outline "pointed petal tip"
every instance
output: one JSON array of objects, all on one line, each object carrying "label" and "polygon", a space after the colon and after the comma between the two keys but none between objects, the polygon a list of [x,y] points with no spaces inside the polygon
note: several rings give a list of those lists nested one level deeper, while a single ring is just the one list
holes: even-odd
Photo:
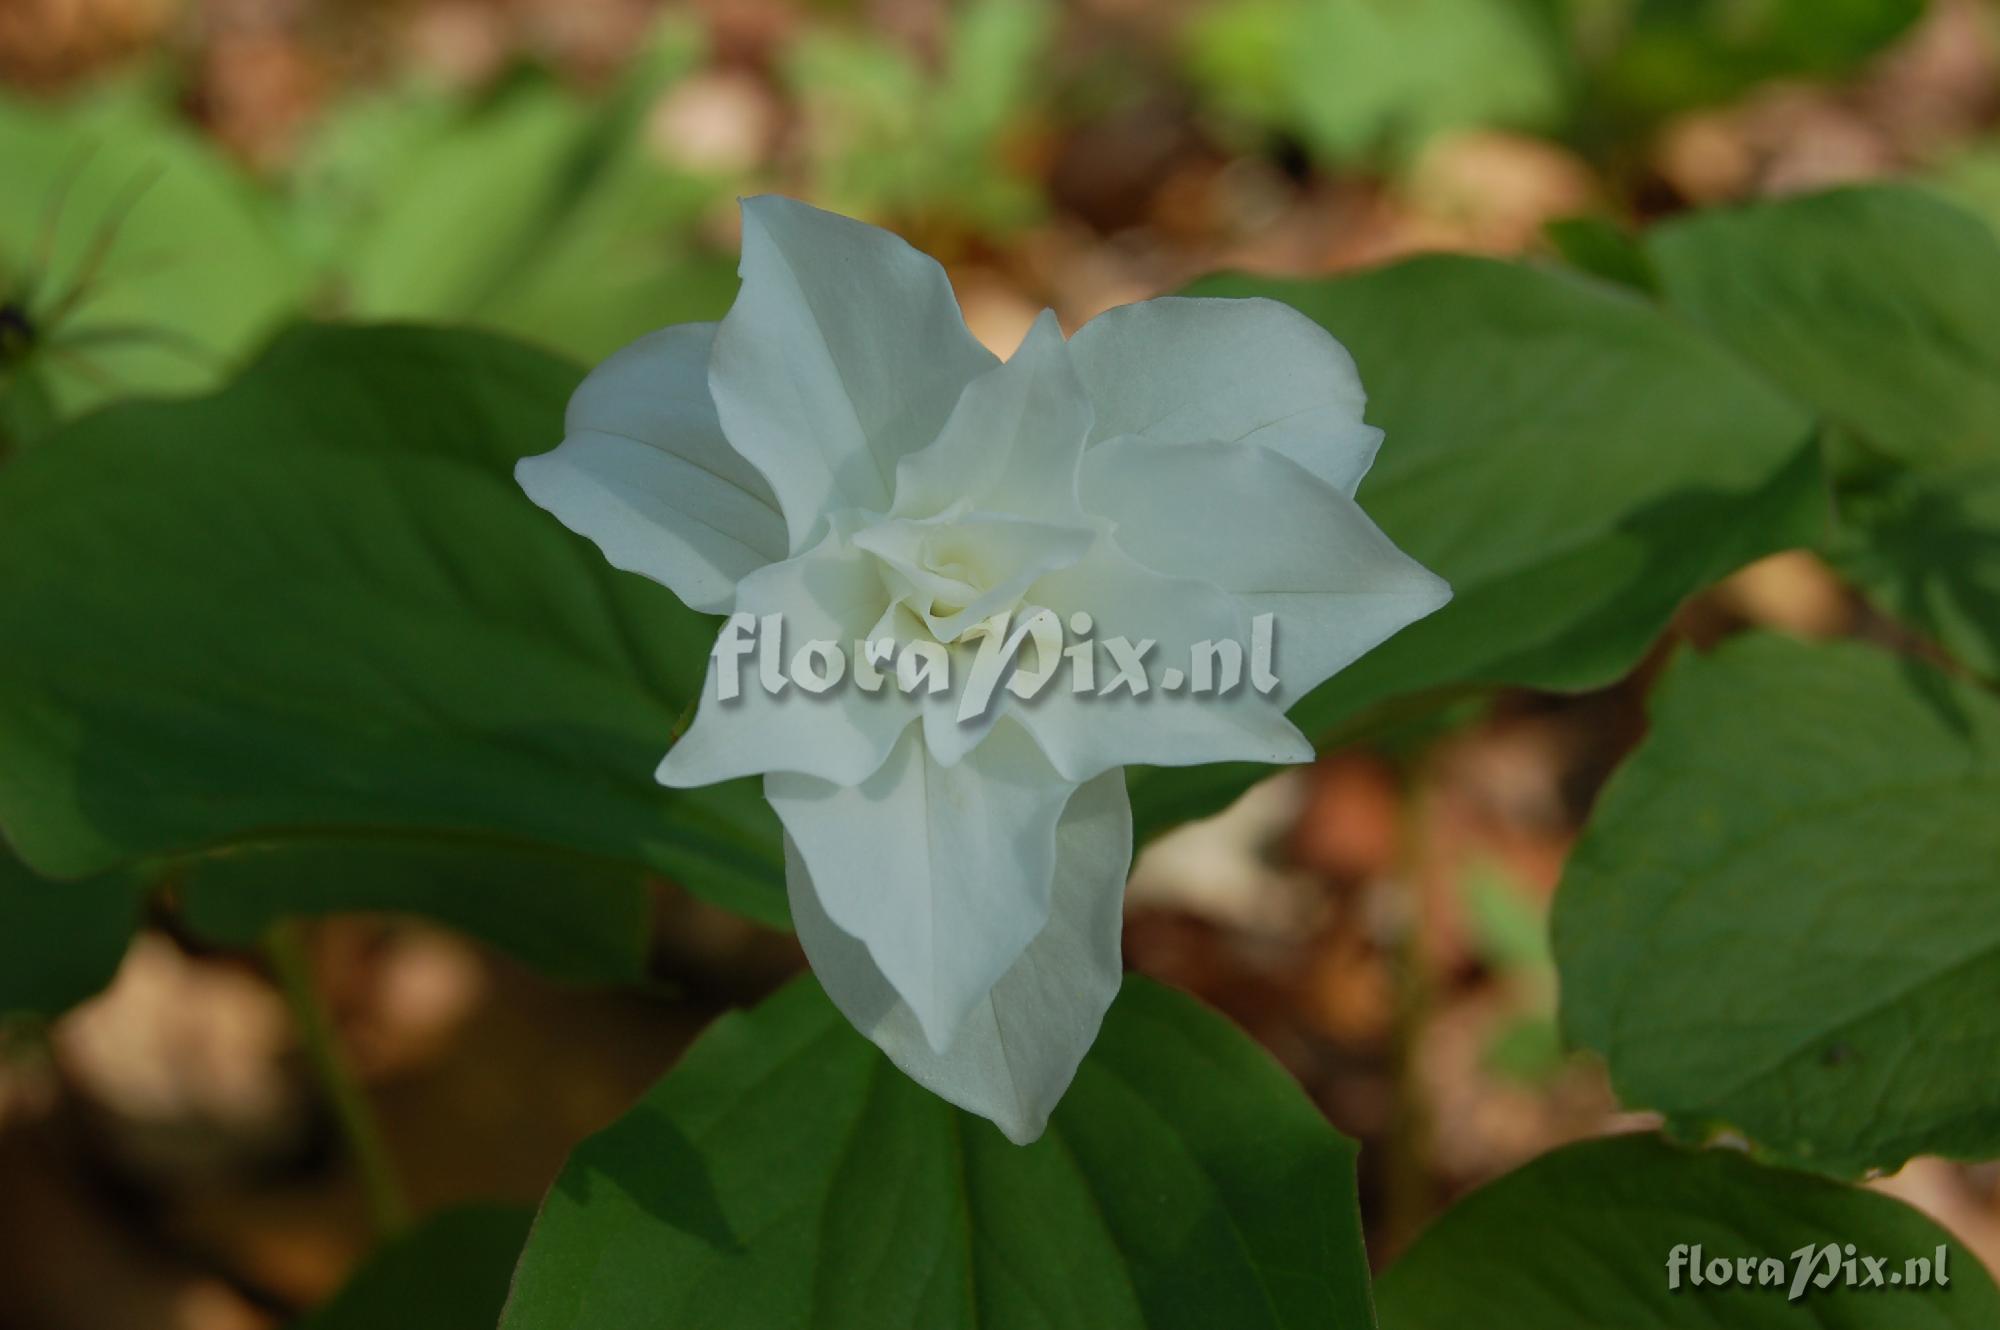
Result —
[{"label": "pointed petal tip", "polygon": [[1022,1147],[1033,1145],[1045,1134],[1048,1122],[1048,1115],[1043,1113],[1038,1115],[1016,1115],[1006,1114],[996,1115],[991,1119],[1010,1143]]},{"label": "pointed petal tip", "polygon": [[1440,610],[1454,598],[1455,591],[1450,582],[1428,569],[1416,564],[1424,575],[1424,579],[1412,593],[1413,602],[1421,607],[1412,618],[1412,623]]},{"label": "pointed petal tip", "polygon": [[1014,354],[1018,356],[1030,347],[1045,343],[1052,338],[1059,343],[1067,341],[1059,319],[1053,307],[1044,307],[1035,317]]},{"label": "pointed petal tip", "polygon": [[512,469],[512,475],[516,483],[532,501],[546,508],[538,491],[545,491],[554,450],[546,452],[524,456],[516,460]]},{"label": "pointed petal tip", "polygon": [[1287,719],[1286,725],[1290,732],[1278,746],[1271,760],[1274,764],[1301,764],[1313,762],[1317,755],[1314,745],[1308,737]]},{"label": "pointed petal tip", "polygon": [[714,784],[756,773],[754,769],[745,765],[726,735],[717,732],[717,722],[711,708],[705,705],[698,709],[693,721],[661,758],[655,769],[654,778],[657,783],[670,789],[690,789]]},{"label": "pointed petal tip", "polygon": [[695,778],[698,774],[687,769],[693,764],[684,759],[677,761],[677,754],[683,753],[683,742],[676,742],[661,759],[654,772],[654,780],[660,785],[668,788],[681,789],[692,788],[709,783],[707,780]]},{"label": "pointed petal tip", "polygon": [[796,208],[819,211],[797,199],[773,191],[756,194],[736,196],[740,215],[746,220],[764,212]]}]

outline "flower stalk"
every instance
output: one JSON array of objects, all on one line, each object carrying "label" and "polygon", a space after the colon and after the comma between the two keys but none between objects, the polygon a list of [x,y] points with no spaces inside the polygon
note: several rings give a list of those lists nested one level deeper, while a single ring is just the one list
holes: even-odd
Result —
[{"label": "flower stalk", "polygon": [[348,1152],[361,1177],[371,1218],[379,1237],[387,1238],[409,1226],[410,1216],[408,1202],[372,1104],[341,1047],[332,1019],[315,985],[300,925],[287,919],[273,926],[264,939],[263,951],[295,1020],[302,1044],[328,1102]]}]

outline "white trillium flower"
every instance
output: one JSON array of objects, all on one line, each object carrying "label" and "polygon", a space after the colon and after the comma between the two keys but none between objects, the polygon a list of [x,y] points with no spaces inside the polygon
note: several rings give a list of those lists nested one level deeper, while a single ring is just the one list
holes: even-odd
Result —
[{"label": "white trillium flower", "polygon": [[[621,567],[664,584],[697,610],[781,620],[785,653],[809,641],[931,643],[960,680],[994,624],[1051,610],[1071,633],[1145,644],[1153,685],[1081,692],[1060,678],[1028,699],[1003,686],[979,715],[961,720],[955,697],[894,686],[762,689],[755,679],[724,701],[717,654],[693,724],[659,766],[662,783],[685,788],[758,772],[785,829],[788,891],[798,936],[830,997],[909,1076],[1025,1143],[1037,1138],[1093,1039],[1121,980],[1121,899],[1133,846],[1124,765],[1308,761],[1313,748],[1283,712],[1302,693],[1449,598],[1448,586],[1399,551],[1353,500],[1382,436],[1362,420],[1364,396],[1350,355],[1318,325],[1275,301],[1163,298],[1111,310],[1066,339],[1047,311],[1003,364],[968,333],[942,267],[888,232],[775,196],[743,203],[742,288],[724,321],[665,328],[612,355],[575,392],[560,447],[517,465],[525,492]],[[1260,615],[1274,616],[1278,686],[1198,692],[1160,682],[1203,643],[1249,643]]]}]

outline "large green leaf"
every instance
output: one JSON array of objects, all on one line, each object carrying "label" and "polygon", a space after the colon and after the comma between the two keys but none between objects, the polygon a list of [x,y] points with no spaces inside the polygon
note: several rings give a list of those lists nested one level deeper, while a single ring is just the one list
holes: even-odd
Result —
[{"label": "large green leaf", "polygon": [[176,896],[185,925],[211,941],[243,948],[255,947],[281,919],[341,913],[372,912],[420,915],[477,935],[549,975],[585,982],[637,982],[647,975],[652,901],[642,869],[547,847],[470,839],[463,843],[433,834],[361,838],[335,833],[239,844],[188,862],[176,873]]},{"label": "large green leaf", "polygon": [[[274,893],[292,876],[303,910],[338,907],[338,863],[378,877],[395,847],[430,845],[400,870],[411,910],[454,899],[444,918],[470,926],[490,907],[492,940],[515,944],[551,910],[609,908],[601,891],[564,896],[566,882],[620,864],[661,871],[721,904],[772,923],[785,917],[775,821],[749,783],[677,795],[655,785],[651,773],[704,669],[711,624],[658,586],[618,571],[522,497],[510,476],[513,459],[555,442],[576,369],[487,335],[406,329],[315,329],[290,333],[225,393],[201,401],[120,406],[86,419],[0,473],[0,827],[32,867],[57,877],[180,860],[196,883],[265,862]],[[535,917],[499,919],[534,891],[527,860],[498,877],[480,862],[516,849],[549,867]],[[347,904],[382,909],[396,903],[380,882],[348,885]],[[473,883],[416,888],[451,864],[493,885],[483,898]],[[575,920],[570,941],[599,934],[602,924]],[[629,945],[601,963],[629,966]]]},{"label": "large green leaf", "polygon": [[304,275],[271,223],[268,203],[207,147],[136,90],[122,89],[64,106],[0,98],[0,162],[5,162],[5,188],[0,190],[0,307],[16,307],[33,334],[17,346],[0,335],[0,447],[11,433],[29,442],[54,420],[117,395],[197,390],[214,384],[302,298]]},{"label": "large green leaf", "polygon": [[[1493,684],[1573,691],[1610,683],[1636,663],[1686,596],[1759,554],[1816,540],[1823,520],[1822,484],[1808,417],[1738,362],[1628,293],[1573,276],[1484,260],[1438,256],[1321,283],[1220,278],[1199,284],[1198,294],[1282,298],[1331,330],[1355,355],[1369,396],[1368,418],[1387,432],[1379,457],[1360,489],[1360,503],[1405,550],[1453,583],[1454,601],[1330,680],[1294,707],[1293,718],[1315,739],[1332,738],[1367,709]],[[1214,809],[1253,778],[1256,768],[1217,768],[1139,774],[1133,788],[1142,828]]]},{"label": "large green leaf", "polygon": [[509,1276],[533,1216],[522,1207],[481,1204],[442,1212],[378,1250],[327,1305],[297,1322],[292,1330],[490,1330],[496,1323],[507,1293]]},{"label": "large green leaf", "polygon": [[1041,1142],[1016,1148],[987,1122],[954,1110],[901,1075],[842,1019],[812,980],[802,980],[752,1011],[722,1019],[632,1113],[578,1149],[546,1201],[516,1275],[503,1330],[624,1330],[655,1326],[853,1328],[1074,1327],[1078,1330],[1295,1327],[1334,1330],[1372,1325],[1350,1146],[1257,1047],[1186,996],[1131,978]]},{"label": "large green leaf", "polygon": [[[1763,1168],[1737,1151],[1682,1151],[1646,1134],[1580,1143],[1548,1154],[1465,1198],[1429,1228],[1378,1284],[1383,1330],[1452,1330],[1481,1325],[1556,1330],[1708,1330],[1980,1330],[2000,1323],[2000,1294],[1975,1255],[1917,1210],[1889,1197],[1799,1174]],[[1698,1246],[1702,1262],[1772,1257],[1782,1265],[1782,1283],[1720,1284],[1669,1281],[1669,1264],[1677,1248]],[[1882,1261],[1883,1286],[1843,1287],[1848,1252]],[[1816,1251],[1802,1298],[1790,1299],[1798,1251]],[[1844,1268],[1832,1283],[1821,1287],[1831,1244]],[[1940,1246],[1947,1283],[1938,1283]],[[1857,1279],[1870,1277],[1857,1259]]]},{"label": "large green leaf", "polygon": [[11,1016],[52,1017],[101,989],[115,973],[139,917],[140,893],[131,877],[117,874],[81,881],[52,881],[39,877],[0,845],[0,1021]]},{"label": "large green leaf", "polygon": [[1620,1096],[1632,1106],[1658,1109],[1690,1136],[1732,1125],[1774,1158],[1840,1175],[1897,1165],[1917,1152],[1983,1159],[2000,1153],[2000,840],[2000,701],[1918,664],[1857,645],[1815,646],[1756,636],[1674,666],[1655,695],[1651,736],[1609,785],[1570,861],[1552,918],[1565,1028],[1572,1041],[1603,1053]]},{"label": "large green leaf", "polygon": [[1656,229],[1646,245],[1668,300],[1861,445],[1840,468],[1842,529],[1831,553],[1873,599],[1943,641],[1968,664],[1990,676],[2000,675],[2000,242],[1982,222],[1925,192],[1900,187],[1849,190],[1697,216]]},{"label": "large green leaf", "polygon": [[1991,456],[2000,434],[2000,243],[1980,221],[1923,189],[1872,186],[1691,215],[1651,230],[1645,244],[1667,299],[1680,312],[1713,332],[1800,400],[1856,431],[1896,461],[1925,464]]}]

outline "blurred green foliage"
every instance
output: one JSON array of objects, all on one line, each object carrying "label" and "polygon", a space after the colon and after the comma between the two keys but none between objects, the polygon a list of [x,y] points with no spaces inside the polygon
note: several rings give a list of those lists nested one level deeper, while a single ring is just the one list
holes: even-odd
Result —
[{"label": "blurred green foliage", "polygon": [[63,416],[122,396],[201,389],[217,382],[236,360],[297,306],[305,290],[304,271],[284,242],[274,205],[200,139],[180,126],[139,86],[122,86],[72,104],[50,105],[0,97],[0,162],[5,162],[5,185],[0,190],[0,450],[32,442]]},{"label": "blurred green foliage", "polygon": [[458,322],[507,331],[577,357],[595,358],[664,323],[719,317],[734,295],[734,261],[699,239],[704,210],[727,202],[733,183],[671,170],[645,142],[646,116],[662,91],[696,65],[702,51],[691,28],[668,22],[608,96],[586,99],[545,76],[524,72],[471,105],[418,87],[364,94],[335,106],[309,139],[289,177],[263,188],[181,126],[169,101],[145,80],[118,84],[58,106],[0,100],[0,158],[8,162],[10,188],[0,195],[0,443],[30,443],[66,416],[117,397],[202,390],[224,379],[279,324],[302,313]]},{"label": "blurred green foliage", "polygon": [[303,153],[291,190],[291,214],[302,247],[315,259],[325,309],[354,317],[467,322],[511,333],[592,360],[663,324],[720,317],[734,294],[734,262],[700,244],[696,227],[706,209],[729,198],[729,183],[674,170],[646,143],[646,115],[662,93],[699,64],[702,44],[692,27],[672,21],[662,26],[608,95],[590,100],[541,75],[520,74],[471,106],[419,87],[374,94],[337,107]]},{"label": "blurred green foliage", "polygon": [[1031,131],[1047,81],[1042,75],[1057,12],[1048,0],[974,0],[953,14],[941,68],[927,71],[905,45],[867,31],[824,29],[809,33],[792,48],[783,68],[787,84],[800,101],[806,126],[806,146],[819,204],[854,215],[899,218],[924,233],[1003,230],[1037,218],[1043,205],[1036,180],[1007,157],[1015,139]]},{"label": "blurred green foliage", "polygon": [[1579,41],[1602,109],[1615,113],[1614,127],[1633,121],[1645,124],[1687,107],[1725,101],[1769,80],[1841,76],[1901,35],[1923,12],[1925,0],[1566,0],[1580,22]]},{"label": "blurred green foliage", "polygon": [[1294,135],[1320,160],[1336,165],[1404,163],[1441,131],[1488,126],[1557,134],[1597,154],[1615,151],[1674,112],[1733,98],[1768,80],[1842,75],[1901,35],[1922,12],[1924,0],[1251,0],[1199,10],[1182,43],[1187,69],[1223,112],[1252,127]]},{"label": "blurred green foliage", "polygon": [[[476,96],[408,82],[349,94],[328,106],[277,180],[257,183],[185,127],[161,77],[137,77],[54,104],[0,99],[0,154],[10,173],[0,204],[0,447],[29,443],[77,411],[122,395],[200,390],[220,381],[289,315],[444,320],[503,330],[588,361],[664,323],[720,317],[736,285],[726,234],[709,235],[734,194],[766,187],[754,162],[714,174],[674,163],[654,118],[663,98],[709,60],[704,33],[688,16],[668,15],[608,89],[586,95],[542,70],[522,68]],[[1914,0],[1251,0],[1198,8],[1179,35],[1184,68],[1217,123],[1290,134],[1329,164],[1399,167],[1439,132],[1487,124],[1568,136],[1596,149],[1640,135],[1666,113],[1737,94],[1767,78],[1840,74],[1902,32],[1922,9]],[[814,199],[842,211],[887,221],[937,248],[1033,222],[1045,207],[1037,163],[1063,102],[1064,79],[1089,77],[1089,62],[1065,67],[1049,0],[976,0],[950,12],[933,59],[905,40],[832,15],[808,20],[785,46],[774,73],[799,114],[791,165]],[[1952,176],[1970,193],[1982,177],[1970,157]]]},{"label": "blurred green foliage", "polygon": [[1550,1081],[1564,1066],[1564,1055],[1556,1024],[1556,973],[1547,931],[1547,914],[1533,885],[1520,880],[1496,861],[1473,864],[1458,885],[1471,951],[1504,985],[1512,1004],[1487,1036],[1482,1062],[1488,1070],[1521,1083],[1539,1085]]},{"label": "blurred green foliage", "polygon": [[[0,153],[10,176],[0,203],[0,447],[31,442],[77,411],[123,396],[203,390],[223,380],[282,321],[300,315],[457,322],[503,331],[588,361],[664,324],[721,317],[735,293],[735,260],[706,224],[726,218],[733,195],[768,187],[758,180],[675,165],[652,120],[664,97],[706,60],[705,37],[689,18],[668,15],[609,90],[585,95],[544,71],[521,68],[476,97],[415,83],[358,91],[328,107],[277,180],[258,183],[184,127],[161,79],[133,78],[53,104],[0,99]],[[929,69],[905,43],[825,19],[802,31],[777,73],[804,113],[803,168],[819,201],[857,215],[891,219],[934,238],[1005,230],[1038,217],[1043,201],[1033,173],[1012,157],[1033,128],[1057,11],[1043,0],[977,0],[951,20],[942,66]]]},{"label": "blurred green foliage", "polygon": [[1533,6],[1513,0],[1253,0],[1201,10],[1187,35],[1190,73],[1227,110],[1254,124],[1294,134],[1319,158],[1334,163],[1405,160],[1438,132],[1478,125],[1550,130],[1559,122],[1565,102],[1557,46]]}]

